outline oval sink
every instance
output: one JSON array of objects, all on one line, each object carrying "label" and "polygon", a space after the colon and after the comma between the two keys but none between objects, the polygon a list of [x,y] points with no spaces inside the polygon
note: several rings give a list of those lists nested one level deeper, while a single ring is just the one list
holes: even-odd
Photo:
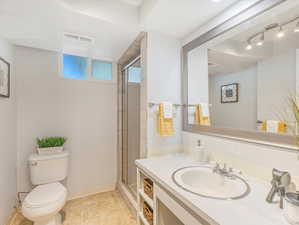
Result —
[{"label": "oval sink", "polygon": [[239,176],[233,175],[230,177],[221,175],[217,173],[214,173],[212,168],[203,166],[197,166],[195,167],[189,167],[181,168],[175,171],[172,176],[174,182],[181,188],[187,191],[198,195],[204,197],[223,200],[238,199],[242,198],[248,195],[250,191],[250,188],[247,182]]}]

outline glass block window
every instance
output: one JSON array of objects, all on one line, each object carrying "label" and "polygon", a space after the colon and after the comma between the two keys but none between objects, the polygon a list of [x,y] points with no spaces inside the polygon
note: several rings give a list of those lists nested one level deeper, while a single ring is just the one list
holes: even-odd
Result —
[{"label": "glass block window", "polygon": [[140,67],[136,67],[132,66],[133,67],[129,67],[128,72],[128,80],[129,82],[140,83],[141,81],[141,69]]},{"label": "glass block window", "polygon": [[88,59],[84,57],[77,56],[65,54],[63,54],[63,76],[66,78],[80,79],[84,80],[88,78]]},{"label": "glass block window", "polygon": [[111,81],[112,79],[112,63],[103,61],[96,60],[92,60],[92,78],[98,80],[107,80]]}]

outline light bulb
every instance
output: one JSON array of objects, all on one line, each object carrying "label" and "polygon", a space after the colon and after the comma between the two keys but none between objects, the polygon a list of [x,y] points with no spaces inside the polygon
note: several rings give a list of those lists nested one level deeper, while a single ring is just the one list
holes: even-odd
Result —
[{"label": "light bulb", "polygon": [[280,38],[284,37],[285,35],[285,34],[283,30],[281,25],[278,33],[277,32],[277,37]]},{"label": "light bulb", "polygon": [[256,45],[258,46],[262,46],[264,43],[264,34],[263,32],[259,40]]},{"label": "light bulb", "polygon": [[263,41],[258,41],[256,45],[258,46],[262,46],[263,45]]},{"label": "light bulb", "polygon": [[252,46],[251,41],[246,42],[248,43],[246,47],[246,50],[251,50],[252,48]]}]

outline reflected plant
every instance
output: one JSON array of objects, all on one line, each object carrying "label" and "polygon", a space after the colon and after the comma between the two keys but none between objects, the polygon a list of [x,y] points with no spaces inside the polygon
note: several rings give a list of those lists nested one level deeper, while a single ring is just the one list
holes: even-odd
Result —
[{"label": "reflected plant", "polygon": [[296,139],[296,145],[299,146],[299,135],[298,131],[299,119],[299,106],[297,102],[295,97],[290,97],[291,108],[295,119],[296,124],[296,128],[295,128],[294,132],[293,132]]}]

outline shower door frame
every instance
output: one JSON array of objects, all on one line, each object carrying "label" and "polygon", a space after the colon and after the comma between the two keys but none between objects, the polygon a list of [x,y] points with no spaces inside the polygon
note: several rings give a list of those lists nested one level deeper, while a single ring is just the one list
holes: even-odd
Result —
[{"label": "shower door frame", "polygon": [[[128,188],[132,194],[136,197],[135,194],[137,193],[132,193],[132,191],[130,187],[129,189],[128,175],[128,169],[129,171],[128,164],[129,163],[128,156],[129,156],[128,151],[128,98],[128,82],[129,84],[128,77],[128,69],[135,63],[139,60],[141,60],[141,55],[138,55],[121,69],[121,90],[122,88],[121,95],[121,99],[122,103],[121,104],[122,108],[121,119],[122,129],[121,140],[122,138],[121,145],[121,182]],[[139,157],[140,155],[140,145],[139,147]]]}]

